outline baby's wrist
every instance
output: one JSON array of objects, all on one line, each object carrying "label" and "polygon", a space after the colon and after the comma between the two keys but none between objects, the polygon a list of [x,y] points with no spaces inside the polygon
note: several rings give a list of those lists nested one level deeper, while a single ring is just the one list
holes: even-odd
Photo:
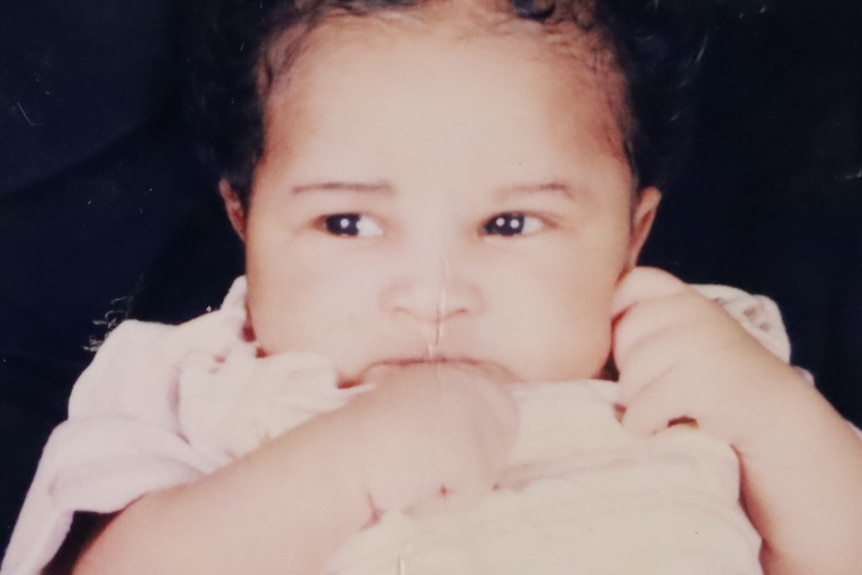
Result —
[{"label": "baby's wrist", "polygon": [[[309,533],[317,532],[325,535],[325,538],[337,540],[349,536],[363,528],[374,515],[361,474],[357,471],[355,450],[350,427],[349,413],[344,408],[319,416],[303,424],[274,440],[275,448],[280,444],[282,449],[272,455],[280,468],[277,472],[266,474],[270,477],[291,479],[290,484],[298,480],[302,485],[298,492],[292,489],[282,492],[287,497],[283,502],[285,510],[298,508],[294,499],[297,493],[313,502],[314,513],[306,519]],[[305,502],[300,502],[299,508],[309,507]]]},{"label": "baby's wrist", "polygon": [[330,446],[324,450],[327,463],[321,467],[330,484],[335,515],[340,517],[356,531],[369,523],[374,516],[375,511],[359,457],[361,445],[357,445],[356,427],[352,421],[354,415],[351,410],[343,408],[326,416],[331,438],[325,442]]},{"label": "baby's wrist", "polygon": [[846,423],[816,388],[800,374],[794,370],[792,378],[774,382],[775,393],[766,398],[751,416],[757,423],[748,433],[745,440],[734,446],[739,454],[744,459],[763,461],[784,457],[798,457],[805,445],[815,446],[820,437],[828,438],[837,426],[845,427]]}]

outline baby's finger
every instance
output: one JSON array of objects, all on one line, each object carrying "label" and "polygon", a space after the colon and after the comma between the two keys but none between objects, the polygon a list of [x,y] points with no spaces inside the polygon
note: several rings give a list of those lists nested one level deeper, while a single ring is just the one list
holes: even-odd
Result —
[{"label": "baby's finger", "polygon": [[683,419],[690,419],[697,420],[696,408],[691,403],[691,399],[687,393],[683,393],[684,386],[675,385],[673,381],[675,377],[673,367],[660,376],[659,380],[651,382],[644,386],[627,407],[622,418],[622,425],[628,431],[636,435],[647,436],[654,434],[666,428],[674,422]]},{"label": "baby's finger", "polygon": [[638,303],[647,300],[672,296],[690,289],[689,286],[671,274],[657,268],[647,267],[636,267],[627,273],[620,281],[617,287],[612,306],[613,315],[617,316]]},{"label": "baby's finger", "polygon": [[[485,381],[464,381],[452,382],[457,388],[457,392],[443,395],[441,407],[445,420],[451,423],[451,428],[444,431],[446,441],[438,445],[437,449],[442,451],[441,458],[453,462],[457,462],[453,455],[471,454],[456,465],[460,474],[471,470],[485,476],[489,472],[495,475],[503,467],[516,439],[519,423],[519,414],[516,402],[505,386]],[[472,441],[465,442],[463,423],[468,422]]]},{"label": "baby's finger", "polygon": [[629,350],[645,341],[654,340],[657,334],[675,328],[681,328],[692,321],[691,318],[696,316],[696,308],[699,302],[695,301],[696,295],[689,296],[689,292],[682,292],[673,296],[643,301],[627,309],[623,314],[618,317],[613,326],[613,352],[616,360],[623,363]]},{"label": "baby's finger", "polygon": [[675,334],[679,331],[672,327],[668,327],[654,332],[630,345],[623,352],[614,351],[614,359],[619,375],[618,380],[620,387],[620,401],[627,406],[647,385],[660,380],[667,374],[676,363],[676,355],[680,337]]}]

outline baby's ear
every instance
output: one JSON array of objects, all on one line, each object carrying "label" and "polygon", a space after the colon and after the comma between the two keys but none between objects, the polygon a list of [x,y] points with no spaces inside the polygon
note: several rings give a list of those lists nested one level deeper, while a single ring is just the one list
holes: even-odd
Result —
[{"label": "baby's ear", "polygon": [[632,224],[627,265],[629,269],[635,267],[641,250],[647,239],[653,224],[662,195],[656,187],[648,187],[639,192],[632,214]]},{"label": "baby's ear", "polygon": [[245,236],[246,218],[245,209],[242,202],[227,180],[221,179],[219,182],[219,191],[224,203],[228,218],[237,233],[241,239],[245,240]]}]

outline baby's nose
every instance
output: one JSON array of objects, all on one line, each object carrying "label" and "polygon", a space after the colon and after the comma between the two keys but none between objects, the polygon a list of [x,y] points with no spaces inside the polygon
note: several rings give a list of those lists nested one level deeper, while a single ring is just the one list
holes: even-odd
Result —
[{"label": "baby's nose", "polygon": [[403,270],[395,271],[391,280],[381,293],[381,307],[388,312],[413,318],[424,323],[438,323],[459,315],[468,315],[477,313],[482,310],[483,300],[480,288],[463,270],[458,270],[449,260],[423,261],[414,259],[406,264]]}]

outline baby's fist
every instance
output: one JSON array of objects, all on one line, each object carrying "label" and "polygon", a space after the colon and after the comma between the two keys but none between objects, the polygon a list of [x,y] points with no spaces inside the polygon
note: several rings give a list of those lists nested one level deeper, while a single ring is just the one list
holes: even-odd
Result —
[{"label": "baby's fist", "polygon": [[374,385],[376,389],[357,398],[345,408],[353,419],[352,424],[355,430],[350,447],[354,450],[355,460],[364,479],[366,492],[375,511],[408,510],[440,500],[466,502],[484,494],[491,489],[514,443],[518,420],[516,404],[497,377],[473,365],[458,363],[431,363],[385,367],[369,374],[366,381]]},{"label": "baby's fist", "polygon": [[793,385],[808,386],[797,373],[752,336],[730,315],[717,304],[670,274],[652,268],[635,268],[621,281],[615,299],[614,358],[618,369],[623,403],[627,407],[622,423],[633,432],[648,433],[658,431],[675,420],[692,419],[709,431],[738,448],[763,435],[766,418],[762,415],[772,409]]}]

